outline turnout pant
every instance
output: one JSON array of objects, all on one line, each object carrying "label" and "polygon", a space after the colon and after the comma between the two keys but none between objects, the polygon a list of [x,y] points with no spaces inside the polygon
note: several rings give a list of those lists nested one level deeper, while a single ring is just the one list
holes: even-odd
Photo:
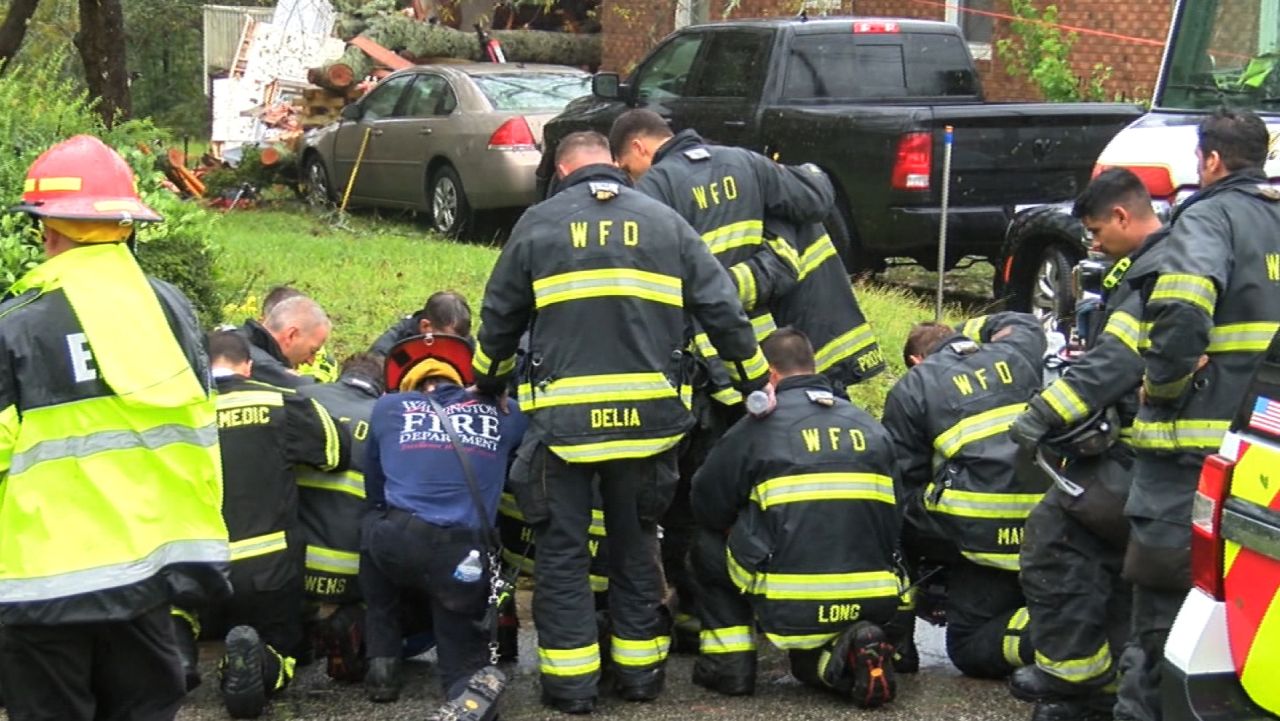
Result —
[{"label": "turnout pant", "polygon": [[159,606],[130,621],[41,626],[5,626],[0,633],[0,680],[6,692],[7,717],[13,721],[172,721],[187,693],[175,641],[168,606]]},{"label": "turnout pant", "polygon": [[678,618],[695,615],[700,583],[696,574],[690,572],[689,557],[692,543],[697,530],[690,501],[691,480],[694,474],[700,469],[713,446],[742,415],[743,405],[727,406],[713,399],[704,392],[694,394],[694,412],[699,424],[685,437],[679,448],[678,466],[679,480],[674,497],[663,519],[662,560],[667,580],[676,591],[678,605],[674,610]]},{"label": "turnout pant", "polygon": [[[214,605],[202,607],[195,613],[174,611],[174,622],[178,633],[192,633],[204,638],[222,640],[230,629],[242,625],[253,627],[267,648],[263,670],[265,687],[269,695],[283,690],[292,679],[297,659],[310,657],[310,647],[305,630],[305,596],[303,574],[304,546],[291,540],[289,547],[284,551],[233,561],[231,565],[231,579],[233,593],[230,599]],[[199,628],[190,625],[193,619],[198,619]]]},{"label": "turnout pant", "polygon": [[949,659],[965,675],[980,678],[1004,678],[1016,668],[1033,662],[1033,648],[1025,632],[1029,618],[1017,573],[981,565],[962,559],[951,564],[948,569],[946,646]]},{"label": "turnout pant", "polygon": [[490,568],[477,582],[465,583],[452,577],[456,567],[474,549],[486,556],[481,532],[473,529],[454,529],[437,527],[397,508],[371,513],[365,521],[360,572],[361,589],[366,601],[366,645],[368,658],[401,657],[403,630],[401,605],[408,590],[423,593],[429,606],[438,649],[439,673],[443,689],[450,699],[460,694],[467,679],[488,664],[488,632],[484,622],[488,604]]},{"label": "turnout pant", "polygon": [[1162,717],[1159,697],[1164,646],[1173,623],[1190,586],[1190,525],[1191,509],[1203,455],[1140,453],[1135,464],[1134,486],[1126,507],[1131,533],[1124,564],[1124,577],[1134,583],[1132,629],[1133,643],[1141,649],[1140,661],[1131,668],[1120,685],[1117,709],[1138,721],[1160,721]]},{"label": "turnout pant", "polygon": [[565,462],[540,444],[533,450],[532,473],[540,482],[529,485],[545,490],[544,508],[525,515],[538,520],[534,524],[537,548],[533,610],[538,636],[541,679],[544,695],[557,699],[595,698],[601,663],[589,573],[591,558],[588,545],[592,506],[592,479],[597,476],[609,541],[609,610],[613,631],[609,643],[617,681],[622,686],[639,686],[660,678],[670,645],[670,617],[662,603],[665,588],[657,539],[657,521],[669,505],[676,475],[674,450],[645,458],[574,464]]},{"label": "turnout pant", "polygon": [[1020,558],[1021,566],[1020,579],[1030,617],[1029,628],[1037,666],[1056,682],[1065,696],[1079,696],[1108,684],[1115,678],[1119,655],[1123,650],[1130,631],[1131,594],[1129,584],[1121,579],[1123,550],[1086,528],[1058,502],[1060,492],[1054,487],[1036,507],[1027,520]]}]

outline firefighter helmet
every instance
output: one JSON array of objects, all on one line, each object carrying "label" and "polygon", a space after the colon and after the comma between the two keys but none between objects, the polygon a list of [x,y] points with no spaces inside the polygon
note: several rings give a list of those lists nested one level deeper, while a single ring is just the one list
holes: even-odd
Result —
[{"label": "firefighter helmet", "polygon": [[472,349],[467,340],[458,336],[445,334],[425,334],[411,337],[395,345],[388,354],[384,371],[386,387],[391,392],[401,388],[402,382],[414,367],[428,360],[441,362],[456,372],[463,385],[471,385],[474,381],[472,366]]},{"label": "firefighter helmet", "polygon": [[1106,408],[1096,411],[1084,419],[1058,432],[1046,436],[1042,441],[1055,454],[1068,458],[1080,458],[1100,455],[1106,452],[1119,437],[1120,425],[1119,416],[1113,405]]},{"label": "firefighter helmet", "polygon": [[122,157],[97,138],[87,135],[78,135],[53,146],[40,155],[28,170],[21,203],[13,209],[40,217],[80,221],[115,221],[122,225],[130,225],[136,222],[159,222],[163,217],[143,203],[137,194],[134,175]]}]

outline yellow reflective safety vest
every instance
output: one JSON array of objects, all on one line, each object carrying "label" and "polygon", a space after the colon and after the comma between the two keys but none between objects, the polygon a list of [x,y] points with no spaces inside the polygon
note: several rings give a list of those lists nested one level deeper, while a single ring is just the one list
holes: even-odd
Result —
[{"label": "yellow reflective safety vest", "polygon": [[[146,278],[122,244],[76,247],[45,262],[10,289],[15,296],[0,304],[0,468],[5,474],[0,493],[0,621],[5,624],[50,624],[126,620],[169,602],[201,603],[227,594],[228,540],[220,512],[222,489],[215,406],[208,392],[208,364],[194,312],[182,293],[169,284]],[[135,367],[156,358],[153,369]],[[127,398],[116,391],[130,387]]]},{"label": "yellow reflective safety vest", "polygon": [[[893,436],[900,475],[908,495],[906,519],[923,536],[951,542],[968,561],[991,567],[1017,572],[1019,552],[1026,518],[1048,488],[1048,479],[1038,473],[1029,473],[1017,463],[1018,450],[1007,430],[1041,388],[1045,335],[1037,320],[1029,314],[1002,313],[974,320],[967,332],[949,337],[893,387],[888,396],[882,421]],[[1007,328],[1012,332],[993,343],[992,336]]]}]

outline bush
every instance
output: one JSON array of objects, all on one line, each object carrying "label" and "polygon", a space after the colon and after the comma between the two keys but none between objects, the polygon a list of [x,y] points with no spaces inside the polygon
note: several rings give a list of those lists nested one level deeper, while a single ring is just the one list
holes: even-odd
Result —
[{"label": "bush", "polygon": [[[63,55],[56,53],[35,62],[10,66],[0,80],[0,138],[8,139],[7,152],[0,153],[0,203],[11,206],[20,198],[27,168],[47,147],[76,134],[93,134],[121,152],[138,177],[138,189],[145,202],[166,217],[166,223],[143,227],[139,233],[139,260],[145,270],[180,287],[192,301],[203,322],[212,323],[221,319],[222,301],[215,264],[216,251],[211,243],[213,215],[192,203],[185,202],[162,186],[163,176],[155,170],[154,157],[140,149],[165,136],[147,119],[117,123],[113,129],[105,128],[88,95],[62,73]],[[6,293],[13,283],[42,259],[41,241],[33,223],[25,216],[0,214],[0,294]]]},{"label": "bush", "polygon": [[1010,11],[1022,20],[1011,21],[1010,28],[1015,37],[997,40],[996,51],[1008,74],[1013,77],[1025,77],[1035,84],[1045,99],[1053,102],[1098,101],[1106,99],[1105,84],[1112,76],[1112,68],[1098,63],[1091,68],[1087,77],[1077,76],[1071,61],[1071,52],[1079,36],[1075,33],[1065,33],[1058,27],[1059,11],[1056,5],[1047,5],[1041,11],[1032,0],[1009,0]]}]

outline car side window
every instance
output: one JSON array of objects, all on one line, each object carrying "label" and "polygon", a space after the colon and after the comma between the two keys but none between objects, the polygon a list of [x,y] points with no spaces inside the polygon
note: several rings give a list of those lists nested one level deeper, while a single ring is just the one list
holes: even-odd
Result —
[{"label": "car side window", "polygon": [[446,83],[444,87],[437,113],[442,116],[451,115],[458,106],[457,95],[453,88],[450,84]]},{"label": "car side window", "polygon": [[439,110],[442,99],[448,87],[448,83],[443,77],[432,74],[419,74],[406,93],[405,101],[402,105],[403,111],[397,114],[398,116],[415,118],[430,117],[440,114]]},{"label": "car side window", "polygon": [[686,88],[693,64],[703,43],[703,33],[679,36],[660,48],[650,60],[638,71],[635,82],[636,94],[637,99],[654,100],[682,97],[686,94]]},{"label": "car side window", "polygon": [[363,112],[361,119],[369,122],[392,117],[403,93],[406,88],[413,79],[412,75],[405,75],[387,80],[374,89],[363,102]]},{"label": "car side window", "polygon": [[698,63],[699,70],[687,94],[692,97],[748,98],[763,76],[767,58],[769,35],[765,33],[722,31],[710,34],[707,50]]}]

